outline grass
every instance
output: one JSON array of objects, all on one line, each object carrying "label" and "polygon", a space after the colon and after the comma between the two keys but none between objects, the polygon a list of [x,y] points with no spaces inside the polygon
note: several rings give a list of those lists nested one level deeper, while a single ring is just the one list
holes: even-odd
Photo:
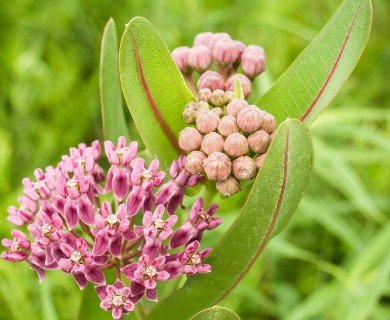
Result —
[{"label": "grass", "polygon": [[[244,319],[298,319],[369,319],[378,320],[390,318],[390,252],[387,247],[390,242],[390,169],[390,102],[388,62],[390,58],[390,44],[387,40],[390,3],[378,0],[374,4],[374,24],[371,38],[358,66],[329,109],[325,110],[311,128],[315,147],[315,167],[309,188],[288,229],[270,243],[264,253],[241,283],[221,304],[234,310]],[[136,15],[145,16],[154,24],[172,49],[180,45],[190,45],[195,34],[202,31],[225,31],[247,43],[258,41],[267,51],[267,74],[256,84],[258,92],[262,92],[281,74],[321,28],[336,9],[340,1],[310,1],[304,0],[280,1],[184,1],[174,0],[139,2],[117,1],[48,1],[19,0],[0,3],[0,40],[2,44],[0,76],[0,206],[0,236],[7,237],[12,227],[5,220],[7,207],[16,202],[21,190],[21,178],[31,175],[35,168],[57,163],[69,147],[102,137],[99,106],[98,75],[100,40],[104,25],[110,16],[115,18],[120,34],[125,23]],[[48,272],[48,280],[39,286],[34,272],[21,265],[0,261],[0,319],[76,319],[80,292],[70,277],[56,272]],[[235,214],[231,211],[224,219],[229,222]]]}]

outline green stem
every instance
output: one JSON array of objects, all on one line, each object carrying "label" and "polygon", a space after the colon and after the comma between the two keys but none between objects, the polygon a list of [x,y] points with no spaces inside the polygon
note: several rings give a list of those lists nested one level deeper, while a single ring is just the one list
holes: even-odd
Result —
[{"label": "green stem", "polygon": [[204,184],[205,186],[205,191],[203,194],[205,208],[211,205],[214,198],[217,193],[216,192],[216,188],[213,181],[209,180]]}]

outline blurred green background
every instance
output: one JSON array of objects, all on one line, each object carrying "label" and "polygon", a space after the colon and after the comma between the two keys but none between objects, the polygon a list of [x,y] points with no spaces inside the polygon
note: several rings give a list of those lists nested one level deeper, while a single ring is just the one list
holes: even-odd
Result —
[{"label": "blurred green background", "polygon": [[[116,20],[119,38],[124,29],[124,24],[137,15],[145,16],[156,26],[171,50],[180,45],[191,45],[195,34],[204,31],[224,31],[248,44],[255,43],[263,46],[267,54],[267,72],[258,79],[253,97],[260,95],[288,66],[319,31],[339,5],[340,0],[309,1],[305,0],[230,1],[226,0],[189,1],[173,0],[135,1],[15,0],[0,2],[0,200],[0,237],[8,237],[12,226],[5,221],[8,206],[16,203],[22,189],[21,178],[31,176],[35,168],[57,163],[72,145],[102,138],[98,83],[100,40],[105,23],[111,16]],[[373,4],[374,18],[371,38],[359,64],[337,97],[311,128],[315,149],[315,167],[308,190],[287,230],[270,243],[261,257],[241,283],[221,304],[234,310],[244,319],[282,319],[286,320],[317,319],[390,319],[390,89],[389,0],[377,0]],[[81,292],[71,278],[58,272],[48,272],[47,280],[39,286],[36,275],[23,264],[11,264],[0,260],[0,319],[77,319]],[[223,214],[228,224],[237,213],[236,209]]]}]

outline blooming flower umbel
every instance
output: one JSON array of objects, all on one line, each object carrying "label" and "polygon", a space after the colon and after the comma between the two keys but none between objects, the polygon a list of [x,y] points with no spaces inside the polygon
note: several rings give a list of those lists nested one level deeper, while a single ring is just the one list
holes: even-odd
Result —
[{"label": "blooming flower umbel", "polygon": [[[38,273],[40,281],[44,280],[46,270],[58,269],[72,276],[81,290],[90,282],[96,285],[96,291],[101,300],[101,308],[111,312],[114,319],[119,319],[133,310],[136,303],[145,296],[149,300],[158,301],[156,288],[158,283],[177,277],[182,274],[189,275],[211,271],[211,266],[202,262],[211,249],[198,250],[202,233],[207,229],[211,230],[221,223],[221,219],[212,217],[218,206],[213,205],[207,210],[203,209],[203,199],[198,199],[188,215],[188,220],[174,230],[178,220],[176,213],[178,207],[184,208],[183,203],[186,188],[193,187],[200,181],[201,177],[186,170],[184,155],[173,162],[169,170],[169,179],[164,183],[166,173],[159,168],[159,161],[155,158],[148,166],[143,158],[137,158],[137,142],[127,143],[125,137],[120,137],[116,146],[110,141],[105,141],[105,151],[110,165],[105,183],[105,172],[97,163],[101,154],[100,144],[95,140],[90,147],[84,144],[70,150],[70,155],[65,155],[56,167],[49,167],[44,171],[38,168],[34,173],[36,181],[24,178],[24,195],[19,198],[19,207],[10,206],[8,220],[17,226],[26,225],[31,237],[16,229],[11,231],[12,239],[3,239],[1,244],[9,250],[0,254],[3,259],[12,262],[25,262]],[[106,284],[104,270],[115,270],[117,280],[113,284]],[[184,246],[183,252],[169,253],[169,243],[175,248]],[[135,221],[142,221],[142,225],[135,225]],[[121,278],[128,278],[123,283]]]}]

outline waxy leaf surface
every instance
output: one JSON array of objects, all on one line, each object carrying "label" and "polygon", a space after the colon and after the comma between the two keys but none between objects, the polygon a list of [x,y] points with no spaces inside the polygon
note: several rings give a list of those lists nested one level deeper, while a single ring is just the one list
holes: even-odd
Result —
[{"label": "waxy leaf surface", "polygon": [[119,75],[118,45],[115,22],[111,17],[105,27],[102,38],[100,64],[100,95],[103,126],[104,138],[112,141],[115,143],[118,137],[122,135],[129,139],[128,130],[126,124],[123,107]]},{"label": "waxy leaf surface", "polygon": [[344,0],[336,12],[319,34],[298,57],[289,68],[261,98],[256,103],[259,107],[273,114],[279,123],[288,118],[297,118],[303,120],[306,125],[310,125],[324,108],[331,102],[355,67],[367,43],[371,27],[371,2],[367,0]]},{"label": "waxy leaf surface", "polygon": [[237,212],[237,218],[215,246],[206,261],[213,267],[212,273],[191,276],[183,287],[171,296],[159,303],[148,315],[145,319],[189,319],[198,312],[216,304],[230,292],[246,273],[255,261],[271,237],[279,232],[285,227],[296,208],[307,186],[312,169],[313,157],[313,148],[311,138],[305,125],[300,120],[287,120],[281,124],[268,152],[265,162],[259,172],[241,212]]},{"label": "waxy leaf surface", "polygon": [[240,319],[236,313],[235,313],[231,310],[230,309],[218,306],[214,306],[214,307],[209,308],[202,311],[198,313],[189,320],[240,320]]},{"label": "waxy leaf surface", "polygon": [[120,49],[120,72],[122,89],[129,109],[143,141],[148,150],[159,159],[164,167],[168,167],[172,160],[176,159],[182,152],[179,147],[177,139],[180,131],[186,126],[181,116],[185,103],[195,99],[186,84],[179,70],[176,66],[164,41],[150,22],[143,18],[137,16],[128,24],[122,38]]}]

